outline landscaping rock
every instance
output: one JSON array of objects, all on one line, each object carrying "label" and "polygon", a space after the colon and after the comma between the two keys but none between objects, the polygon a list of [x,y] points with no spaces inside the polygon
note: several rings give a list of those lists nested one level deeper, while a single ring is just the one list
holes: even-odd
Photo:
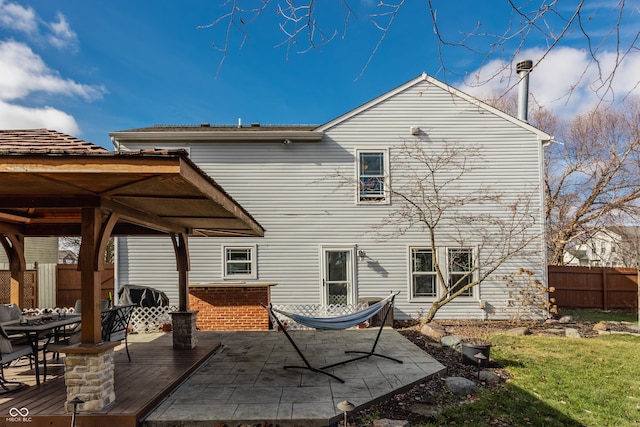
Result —
[{"label": "landscaping rock", "polygon": [[596,331],[608,331],[609,329],[609,328],[606,322],[600,322],[595,325],[594,324],[593,330]]},{"label": "landscaping rock", "polygon": [[472,381],[462,377],[449,377],[445,379],[445,383],[447,387],[451,392],[455,394],[464,396],[474,394],[476,390],[476,384]]},{"label": "landscaping rock", "polygon": [[494,373],[490,371],[483,370],[479,372],[479,380],[484,382],[488,384],[497,384],[501,382],[502,381],[501,377]]},{"label": "landscaping rock", "polygon": [[565,331],[565,336],[568,338],[582,338],[582,337],[577,329],[573,328],[566,328]]},{"label": "landscaping rock", "polygon": [[440,339],[440,343],[443,347],[454,350],[458,352],[462,351],[461,350],[461,339],[459,336],[455,335],[446,335]]},{"label": "landscaping rock", "polygon": [[531,333],[530,329],[527,327],[518,327],[507,330],[505,333],[507,334],[521,336],[530,335]]},{"label": "landscaping rock", "polygon": [[575,321],[574,317],[570,315],[565,315],[567,316],[562,316],[558,321],[560,324],[575,323]]},{"label": "landscaping rock", "polygon": [[409,410],[414,413],[427,417],[432,417],[436,415],[440,412],[441,408],[437,406],[429,404],[421,403],[417,403],[409,406]]},{"label": "landscaping rock", "polygon": [[544,321],[544,324],[556,324],[560,322],[556,319],[548,319]]},{"label": "landscaping rock", "polygon": [[438,324],[433,322],[429,322],[424,325],[420,328],[420,332],[424,335],[437,342],[439,342],[446,334],[444,327]]},{"label": "landscaping rock", "polygon": [[410,427],[409,421],[405,420],[398,420],[384,419],[380,419],[378,420],[374,420],[373,423],[373,427]]}]

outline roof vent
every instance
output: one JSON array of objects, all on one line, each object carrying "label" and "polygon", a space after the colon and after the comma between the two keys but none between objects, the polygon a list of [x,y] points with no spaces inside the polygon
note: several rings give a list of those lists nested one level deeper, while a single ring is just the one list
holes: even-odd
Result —
[{"label": "roof vent", "polygon": [[529,83],[529,74],[533,66],[532,60],[521,60],[516,65],[516,71],[520,78],[519,86],[518,105],[518,119],[526,122],[528,119],[528,105]]}]

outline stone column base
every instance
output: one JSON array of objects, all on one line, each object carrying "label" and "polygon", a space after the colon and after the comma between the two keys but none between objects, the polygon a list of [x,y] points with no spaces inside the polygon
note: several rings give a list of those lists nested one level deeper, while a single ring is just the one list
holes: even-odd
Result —
[{"label": "stone column base", "polygon": [[173,349],[186,349],[190,350],[197,347],[197,335],[196,320],[198,311],[178,311],[169,313],[172,317],[173,343]]},{"label": "stone column base", "polygon": [[115,363],[114,358],[114,349],[119,343],[103,343],[98,345],[92,344],[81,344],[70,346],[64,350],[65,380],[67,395],[65,406],[66,412],[73,412],[74,408],[71,402],[75,397],[85,402],[77,406],[77,412],[92,412],[99,411],[115,401],[114,378]]}]

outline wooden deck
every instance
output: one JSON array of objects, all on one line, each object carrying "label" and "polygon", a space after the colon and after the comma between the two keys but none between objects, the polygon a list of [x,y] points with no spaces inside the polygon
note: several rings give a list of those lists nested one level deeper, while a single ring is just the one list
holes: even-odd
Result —
[{"label": "wooden deck", "polygon": [[[76,427],[100,427],[105,426],[134,427],[174,389],[220,347],[220,343],[200,332],[198,336],[198,347],[193,350],[173,350],[171,333],[130,335],[129,345],[132,361],[129,362],[123,345],[117,346],[115,357],[115,387],[116,401],[100,412],[77,414]],[[26,383],[28,387],[16,392],[0,395],[0,425],[24,425],[23,422],[32,427],[67,427],[71,425],[72,414],[65,412],[66,390],[64,382],[62,358],[56,363],[48,354],[48,372],[47,381],[39,386],[35,385],[34,371],[24,362],[23,366],[5,368],[5,378]],[[18,415],[16,409],[28,414],[25,419]]]}]

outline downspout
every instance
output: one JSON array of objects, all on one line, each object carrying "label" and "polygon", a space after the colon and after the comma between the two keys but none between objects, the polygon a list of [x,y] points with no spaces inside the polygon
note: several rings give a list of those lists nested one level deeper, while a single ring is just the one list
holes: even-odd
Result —
[{"label": "downspout", "polygon": [[518,119],[527,122],[528,120],[528,105],[529,83],[529,75],[533,65],[532,60],[524,60],[517,63],[516,70],[520,78],[519,86],[518,105]]}]

